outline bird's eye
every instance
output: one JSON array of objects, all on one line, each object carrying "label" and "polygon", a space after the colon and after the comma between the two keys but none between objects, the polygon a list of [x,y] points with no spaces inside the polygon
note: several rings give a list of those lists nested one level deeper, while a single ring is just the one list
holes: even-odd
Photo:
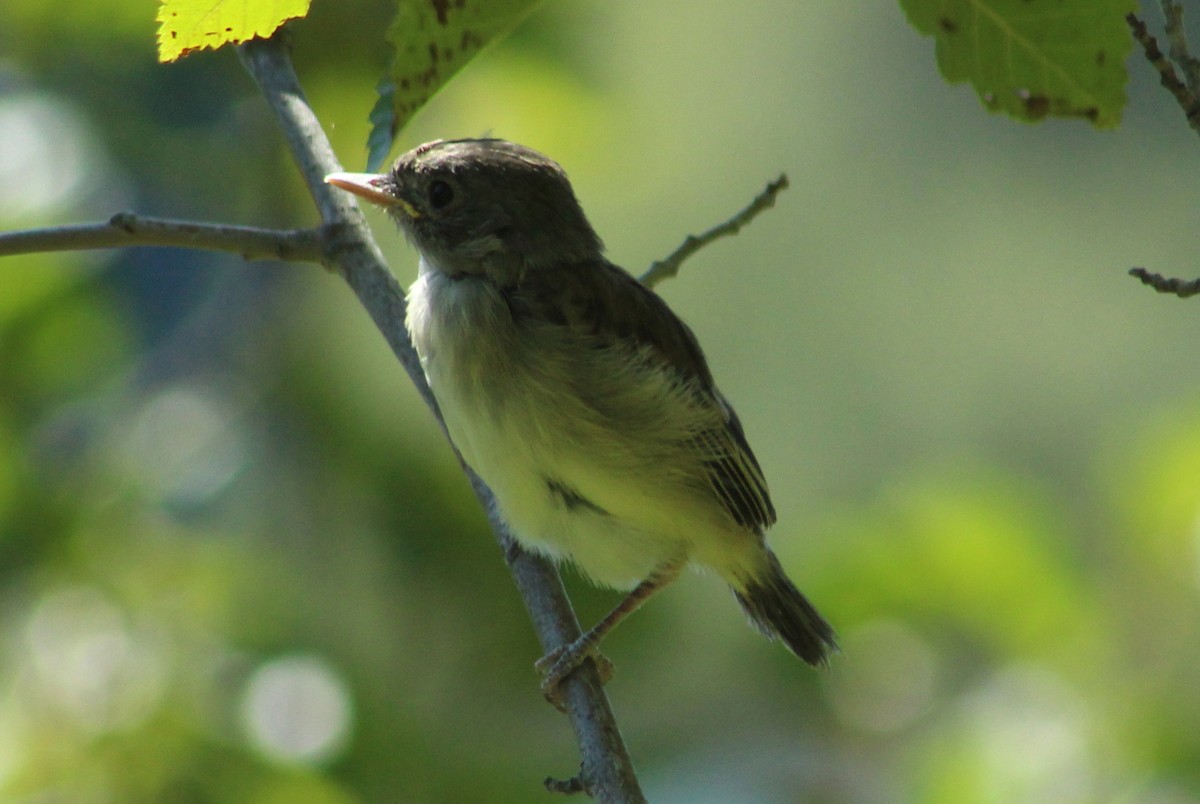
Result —
[{"label": "bird's eye", "polygon": [[429,186],[428,191],[428,195],[430,203],[434,209],[441,209],[448,205],[454,198],[454,192],[447,182],[440,180],[435,180]]}]

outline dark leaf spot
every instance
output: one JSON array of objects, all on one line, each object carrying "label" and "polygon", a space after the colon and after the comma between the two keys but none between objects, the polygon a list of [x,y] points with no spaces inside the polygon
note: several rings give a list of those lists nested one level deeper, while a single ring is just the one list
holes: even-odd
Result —
[{"label": "dark leaf spot", "polygon": [[449,0],[431,0],[431,4],[436,14],[438,24],[445,27],[448,23]]},{"label": "dark leaf spot", "polygon": [[951,18],[943,16],[938,21],[939,26],[944,32],[952,34],[958,32],[958,24]]},{"label": "dark leaf spot", "polygon": [[468,30],[464,30],[459,45],[459,51],[467,51],[476,50],[482,47],[483,43],[482,38]]},{"label": "dark leaf spot", "polygon": [[1043,118],[1048,114],[1051,105],[1050,100],[1046,95],[1031,95],[1022,98],[1025,112],[1030,119],[1039,120]]}]

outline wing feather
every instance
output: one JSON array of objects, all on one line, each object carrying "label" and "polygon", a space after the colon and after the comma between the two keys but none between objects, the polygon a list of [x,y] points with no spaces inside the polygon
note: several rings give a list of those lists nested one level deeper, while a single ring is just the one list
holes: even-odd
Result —
[{"label": "wing feather", "polygon": [[693,388],[699,403],[719,410],[722,425],[693,436],[687,445],[697,452],[713,495],[738,525],[760,531],[775,523],[776,515],[763,473],[733,409],[717,389],[701,349],[693,333],[656,294],[620,268],[605,261],[580,266],[567,281],[544,281],[535,273],[509,292],[510,308],[517,319],[525,315],[587,333],[600,346],[623,344],[634,354],[648,354],[663,364],[663,368],[676,374],[682,387]]}]

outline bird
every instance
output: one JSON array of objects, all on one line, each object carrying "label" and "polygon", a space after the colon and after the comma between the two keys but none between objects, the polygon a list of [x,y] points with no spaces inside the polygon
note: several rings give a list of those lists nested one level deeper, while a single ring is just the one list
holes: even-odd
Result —
[{"label": "bird", "polygon": [[539,660],[543,690],[552,701],[562,679],[597,651],[604,635],[689,566],[711,571],[727,583],[752,624],[811,665],[824,665],[837,647],[834,630],[788,577],[764,536],[777,519],[765,478],[738,417],[716,384],[697,338],[659,295],[606,258],[603,243],[588,220],[561,165],[533,149],[500,138],[434,140],[406,152],[383,174],[332,172],[325,181],[385,209],[419,254],[418,277],[407,293],[406,326],[454,447],[491,490],[501,516],[520,546],[559,561],[569,560],[595,583],[628,592],[615,608],[582,636]]}]

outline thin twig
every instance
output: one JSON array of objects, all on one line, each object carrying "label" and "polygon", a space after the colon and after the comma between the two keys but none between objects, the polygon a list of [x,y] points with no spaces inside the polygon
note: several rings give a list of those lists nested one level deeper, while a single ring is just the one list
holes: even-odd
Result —
[{"label": "thin twig", "polygon": [[318,262],[322,259],[323,233],[318,229],[275,230],[251,227],[146,217],[127,212],[115,214],[108,222],[47,227],[0,233],[0,256],[56,251],[151,246],[191,248],[237,253],[250,260],[263,259]]},{"label": "thin twig", "polygon": [[585,793],[591,795],[586,782],[583,777],[583,772],[582,768],[580,774],[565,780],[550,778],[544,779],[544,786],[548,792],[571,796],[580,793]]},{"label": "thin twig", "polygon": [[648,287],[653,287],[664,279],[675,276],[685,260],[712,242],[722,237],[736,234],[745,225],[767,208],[774,206],[777,195],[789,186],[787,176],[782,174],[772,182],[745,208],[731,219],[710,229],[699,235],[689,235],[675,251],[663,260],[654,262],[640,278],[641,282]]},{"label": "thin twig", "polygon": [[1165,33],[1170,43],[1169,56],[1182,71],[1188,88],[1193,97],[1200,97],[1200,61],[1190,54],[1183,22],[1183,6],[1170,0],[1161,0],[1160,4],[1165,18]]},{"label": "thin twig", "polygon": [[[1141,44],[1147,59],[1160,75],[1160,82],[1174,97],[1184,112],[1189,124],[1196,132],[1200,133],[1200,73],[1200,62],[1191,56],[1183,27],[1183,7],[1169,0],[1161,0],[1161,5],[1166,21],[1166,33],[1170,42],[1170,57],[1183,71],[1187,80],[1186,85],[1179,79],[1172,64],[1163,56],[1154,37],[1150,35],[1144,22],[1134,14],[1127,14],[1126,19],[1135,39]],[[1161,275],[1140,267],[1134,267],[1128,272],[1161,293],[1173,294],[1181,298],[1200,294],[1200,279],[1190,281]]]},{"label": "thin twig", "polygon": [[1161,52],[1155,39],[1148,31],[1144,22],[1134,14],[1130,13],[1125,17],[1134,37],[1142,46],[1146,58],[1160,75],[1160,83],[1172,94],[1183,111],[1191,127],[1200,135],[1200,105],[1196,97],[1178,77],[1173,66]]},{"label": "thin twig", "polygon": [[1200,278],[1193,280],[1187,280],[1171,277],[1165,277],[1141,267],[1130,268],[1130,274],[1140,279],[1142,283],[1153,288],[1160,293],[1169,294],[1184,298],[1200,294]]},{"label": "thin twig", "polygon": [[[326,265],[345,277],[440,422],[440,415],[404,326],[405,311],[404,292],[389,271],[351,195],[340,192],[323,183],[324,175],[341,169],[324,134],[299,85],[286,46],[276,37],[268,40],[254,40],[239,47],[239,56],[274,112],[300,170],[327,226],[341,235],[337,244],[326,252]],[[594,664],[587,662],[564,680],[563,689],[569,716],[579,747],[585,772],[595,796],[606,802],[640,802],[645,801]],[[555,568],[544,559],[521,550],[511,538],[496,509],[493,496],[479,478],[463,465],[486,512],[544,649],[548,651],[576,640],[581,631]]]}]

